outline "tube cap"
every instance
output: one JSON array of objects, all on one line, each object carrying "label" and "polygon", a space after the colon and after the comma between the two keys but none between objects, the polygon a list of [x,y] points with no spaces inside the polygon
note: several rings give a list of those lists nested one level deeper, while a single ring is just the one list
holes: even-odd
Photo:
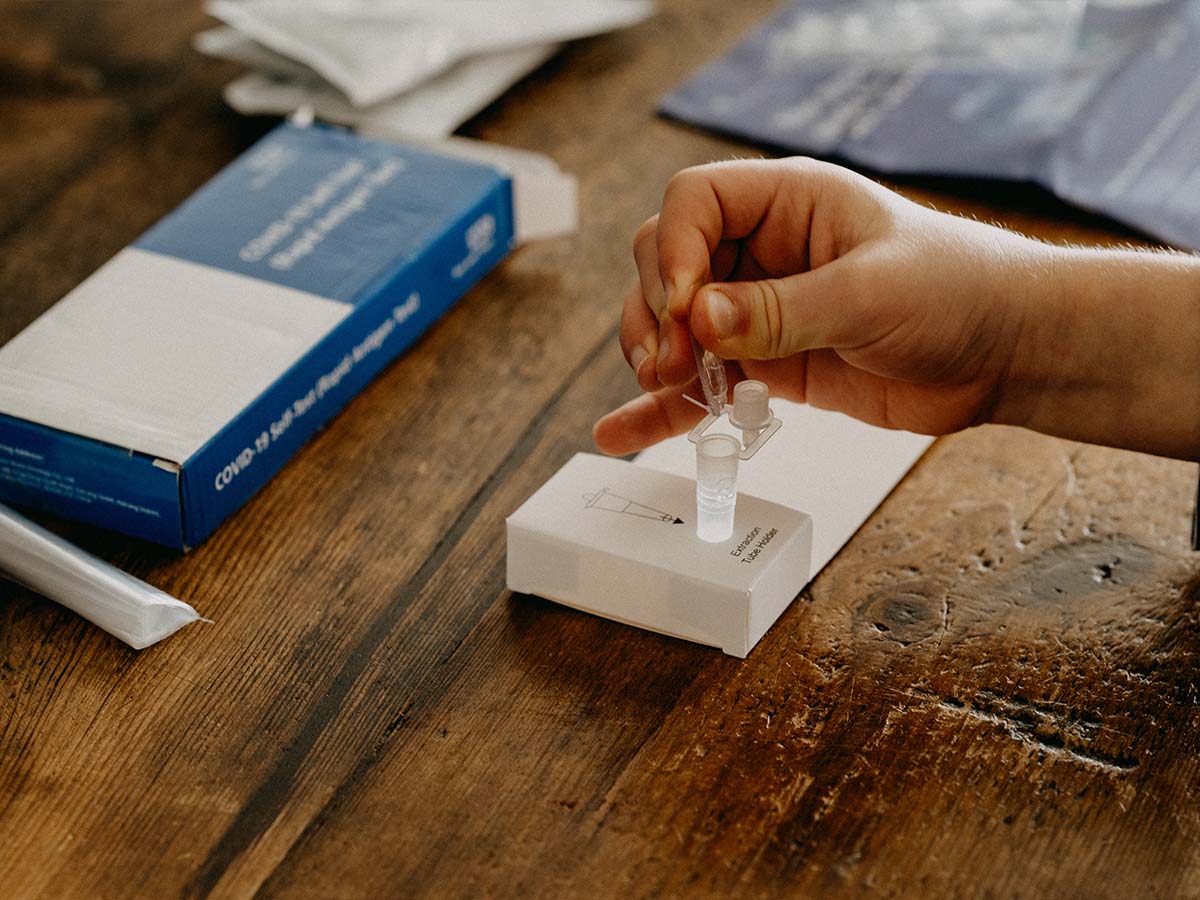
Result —
[{"label": "tube cap", "polygon": [[730,423],[740,429],[753,431],[765,428],[772,418],[768,404],[769,396],[767,385],[758,380],[744,380],[734,387],[733,408],[729,415]]}]

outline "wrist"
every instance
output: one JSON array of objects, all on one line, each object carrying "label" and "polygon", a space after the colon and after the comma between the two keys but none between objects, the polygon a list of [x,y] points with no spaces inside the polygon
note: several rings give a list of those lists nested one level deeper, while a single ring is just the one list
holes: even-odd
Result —
[{"label": "wrist", "polygon": [[1032,258],[1023,283],[1011,296],[1019,324],[1010,364],[1002,380],[992,420],[1073,439],[1186,458],[1200,458],[1200,256],[1125,250],[1073,249],[1043,246]]}]

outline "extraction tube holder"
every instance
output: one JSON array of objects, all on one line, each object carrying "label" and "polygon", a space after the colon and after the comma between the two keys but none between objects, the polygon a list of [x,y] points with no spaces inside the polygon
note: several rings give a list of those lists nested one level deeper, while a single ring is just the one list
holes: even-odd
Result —
[{"label": "extraction tube holder", "polygon": [[696,446],[716,422],[723,416],[727,417],[731,425],[741,430],[743,435],[738,459],[745,461],[751,459],[782,426],[781,420],[774,416],[768,406],[768,388],[762,381],[746,380],[735,386],[733,407],[725,407],[720,416],[709,413],[688,433],[688,440]]},{"label": "extraction tube holder", "polygon": [[[753,457],[781,427],[781,420],[773,416],[768,404],[769,396],[766,384],[755,380],[746,380],[735,386],[733,406],[710,411],[689,433],[688,438],[696,447],[696,479],[697,537],[706,542],[719,543],[729,539],[732,535],[737,494],[736,490],[737,464]],[[724,432],[709,434],[709,430],[723,415],[727,416],[731,425],[742,432],[741,440]]]}]

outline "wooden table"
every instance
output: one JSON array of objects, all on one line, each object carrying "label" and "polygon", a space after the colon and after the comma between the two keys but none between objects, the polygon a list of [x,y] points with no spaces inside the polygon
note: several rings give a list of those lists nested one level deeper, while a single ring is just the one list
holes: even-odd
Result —
[{"label": "wooden table", "polygon": [[[1185,550],[1195,466],[986,427],[940,441],[745,661],[505,591],[503,518],[588,440],[592,419],[637,390],[614,342],[619,297],[632,275],[629,240],[675,169],[753,149],[655,118],[655,99],[768,13],[769,2],[668,2],[649,24],[571,47],[469,125],[468,134],[547,152],[580,177],[583,226],[577,236],[521,248],[301,451],[283,473],[206,543],[185,557],[63,522],[55,528],[189,602],[212,619],[138,654],[58,606],[5,583],[0,588],[0,890],[2,898],[846,896],[1200,897],[1200,693],[1200,559]],[[194,55],[188,38],[207,23],[196,3],[6,0],[0,25],[0,343],[188,195],[271,125],[226,111],[218,92],[237,70]],[[927,181],[902,185],[911,196],[1054,240],[1109,241],[1128,237],[1025,188]],[[450,399],[455,416],[428,429],[430,410]]]}]

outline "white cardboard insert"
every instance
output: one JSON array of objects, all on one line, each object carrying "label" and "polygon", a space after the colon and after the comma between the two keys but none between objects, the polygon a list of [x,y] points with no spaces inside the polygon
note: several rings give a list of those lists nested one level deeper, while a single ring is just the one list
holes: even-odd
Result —
[{"label": "white cardboard insert", "polygon": [[706,543],[695,536],[695,480],[652,470],[620,460],[580,452],[507,519],[507,580],[510,590],[534,594],[579,609],[661,633],[721,648],[727,654],[744,658],[809,580],[813,522],[807,514],[744,494],[738,496],[733,538],[721,544]]}]

